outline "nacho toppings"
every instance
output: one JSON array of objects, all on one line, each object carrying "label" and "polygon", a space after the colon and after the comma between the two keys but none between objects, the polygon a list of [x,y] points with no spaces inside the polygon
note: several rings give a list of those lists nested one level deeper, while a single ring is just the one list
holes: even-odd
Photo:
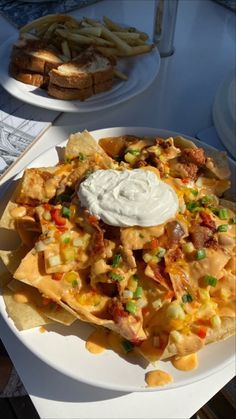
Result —
[{"label": "nacho toppings", "polygon": [[[18,289],[13,301],[25,307],[31,299],[30,289],[34,290],[34,302],[27,315],[36,307],[38,324],[42,325],[49,321],[58,321],[69,325],[76,317],[103,328],[102,335],[97,332],[90,337],[86,347],[93,353],[103,351],[105,337],[109,348],[116,348],[119,353],[138,353],[150,362],[165,358],[173,357],[173,364],[178,368],[184,370],[195,368],[197,364],[195,353],[206,343],[224,338],[234,333],[235,294],[235,267],[236,207],[232,202],[222,199],[223,192],[229,187],[228,172],[222,162],[206,155],[203,149],[180,137],[164,139],[160,138],[150,139],[128,136],[101,139],[98,145],[88,132],[71,135],[65,150],[65,161],[52,168],[27,169],[13,198],[4,212],[1,224],[5,228],[15,228],[23,243],[19,251],[11,252],[1,251],[0,256],[7,267],[13,274],[15,282],[27,288],[27,299],[18,297],[25,294],[25,289]],[[161,371],[158,380],[152,374],[146,378],[150,385],[157,385],[159,378],[164,379]],[[8,288],[5,299],[11,316],[13,304]],[[24,324],[32,326],[32,321]]]}]

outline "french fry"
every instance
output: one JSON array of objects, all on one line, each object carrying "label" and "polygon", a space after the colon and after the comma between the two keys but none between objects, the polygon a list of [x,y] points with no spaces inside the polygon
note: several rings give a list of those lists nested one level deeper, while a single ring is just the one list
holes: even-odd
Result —
[{"label": "french fry", "polygon": [[112,42],[122,51],[129,53],[131,52],[131,48],[130,47],[126,42],[122,40],[102,24],[92,19],[88,18],[86,18],[87,22],[96,27],[101,27],[102,29],[102,34],[104,38]]},{"label": "french fry", "polygon": [[61,43],[61,48],[64,56],[68,58],[70,61],[71,57],[71,53],[70,49],[66,40]]},{"label": "french fry", "polygon": [[127,53],[122,52],[121,54],[120,50],[117,55],[119,58],[119,56],[122,57],[134,56],[142,54],[149,52],[154,48],[154,44],[146,44],[144,45],[143,45],[131,47],[131,51]]},{"label": "french fry", "polygon": [[140,39],[140,37],[138,33],[132,32],[134,33],[130,32],[115,32],[114,30],[113,34],[114,34],[119,37],[119,38],[124,40],[126,41],[131,40],[135,40]]},{"label": "french fry", "polygon": [[103,16],[103,20],[106,26],[112,31],[124,32],[135,33],[139,34],[140,38],[144,41],[148,39],[150,37],[144,32],[142,32],[133,27],[129,27],[125,28],[121,26],[117,23],[113,21],[106,16]]},{"label": "french fry", "polygon": [[61,22],[72,21],[77,22],[75,19],[70,16],[66,15],[58,14],[49,14],[51,15],[44,16],[37,19],[25,25],[21,28],[20,29],[20,33],[28,32],[33,29],[36,28],[40,27],[43,24],[48,24],[48,26],[55,22],[59,23]]},{"label": "french fry", "polygon": [[84,35],[89,35],[97,37],[100,37],[102,32],[102,29],[97,27],[98,28],[94,27],[83,27],[85,28],[77,29],[75,33],[78,33]]},{"label": "french fry", "polygon": [[112,48],[107,47],[97,46],[96,49],[101,52],[104,56],[109,57],[113,57],[111,56],[115,57],[119,55],[117,54],[122,52],[116,48],[114,48],[110,47]]},{"label": "french fry", "polygon": [[115,77],[116,77],[122,80],[126,81],[128,80],[128,76],[122,72],[118,70],[115,68],[113,72],[114,72]]},{"label": "french fry", "polygon": [[75,33],[71,33],[70,31],[58,29],[55,32],[62,36],[62,38],[63,38],[77,42],[81,44],[90,45],[92,44],[106,46],[112,46],[114,45],[110,42],[104,39],[97,37],[90,37],[83,35]]}]

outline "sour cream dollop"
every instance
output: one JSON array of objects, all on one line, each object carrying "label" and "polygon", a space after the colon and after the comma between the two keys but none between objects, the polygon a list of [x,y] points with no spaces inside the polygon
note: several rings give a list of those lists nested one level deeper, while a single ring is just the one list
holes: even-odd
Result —
[{"label": "sour cream dollop", "polygon": [[82,206],[87,208],[91,214],[95,215],[109,225],[121,227],[134,226],[155,226],[163,223],[175,215],[179,205],[178,198],[172,187],[162,181],[151,171],[139,169],[121,171],[111,170],[98,170],[89,176],[85,181],[80,184],[78,195]]}]

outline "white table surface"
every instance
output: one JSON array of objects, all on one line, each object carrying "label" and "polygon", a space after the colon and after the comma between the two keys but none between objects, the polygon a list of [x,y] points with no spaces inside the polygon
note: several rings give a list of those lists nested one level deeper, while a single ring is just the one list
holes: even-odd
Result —
[{"label": "white table surface", "polygon": [[[149,126],[173,130],[194,136],[197,132],[212,125],[211,113],[215,94],[219,85],[235,67],[236,59],[235,41],[236,31],[236,14],[209,0],[180,0],[178,14],[175,39],[175,52],[173,56],[162,60],[160,73],[150,88],[134,99],[105,111],[82,114],[62,114],[56,122],[56,127],[50,128],[13,169],[8,177],[19,171],[41,152],[58,143],[64,138],[62,125],[75,125],[80,129],[86,128],[90,130],[112,126]],[[235,367],[233,363],[216,374],[190,386],[177,389],[151,393],[128,393],[110,392],[77,382],[48,367],[25,348],[11,332],[0,316],[0,335],[29,394],[41,418],[147,418],[189,418],[235,375]],[[77,16],[86,16],[98,17],[105,14],[121,22],[132,24],[147,32],[152,33],[154,1],[106,0],[73,13]],[[0,43],[13,33],[13,28],[0,16]],[[4,194],[4,183],[0,191]]]}]

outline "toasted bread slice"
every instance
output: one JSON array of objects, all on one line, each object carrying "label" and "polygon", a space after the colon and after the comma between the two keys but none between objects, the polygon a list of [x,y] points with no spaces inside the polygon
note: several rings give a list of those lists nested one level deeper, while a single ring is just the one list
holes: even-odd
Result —
[{"label": "toasted bread slice", "polygon": [[23,83],[32,85],[38,87],[45,87],[47,84],[47,79],[44,75],[36,73],[33,73],[26,70],[24,71],[20,69],[17,65],[13,64],[11,64],[9,70],[11,76],[17,80]]},{"label": "toasted bread slice", "polygon": [[[16,47],[13,47],[12,55],[11,58],[11,62],[21,69],[36,73],[43,74],[47,73],[53,68],[55,68],[62,64],[62,61],[57,55],[54,51],[45,49],[34,49],[26,48],[24,49]],[[50,65],[48,68],[48,63]]]},{"label": "toasted bread slice", "polygon": [[57,69],[53,69],[50,73],[50,82],[55,85],[67,88],[75,88],[82,89],[94,85],[98,83],[104,83],[105,81],[112,80],[113,76],[113,67],[109,59],[101,54],[97,52],[91,47],[77,56],[76,60],[59,66]]},{"label": "toasted bread slice", "polygon": [[92,86],[83,89],[67,88],[58,86],[50,82],[48,88],[48,93],[49,95],[59,99],[66,100],[78,100],[82,101],[88,98],[93,95],[93,90]]}]

